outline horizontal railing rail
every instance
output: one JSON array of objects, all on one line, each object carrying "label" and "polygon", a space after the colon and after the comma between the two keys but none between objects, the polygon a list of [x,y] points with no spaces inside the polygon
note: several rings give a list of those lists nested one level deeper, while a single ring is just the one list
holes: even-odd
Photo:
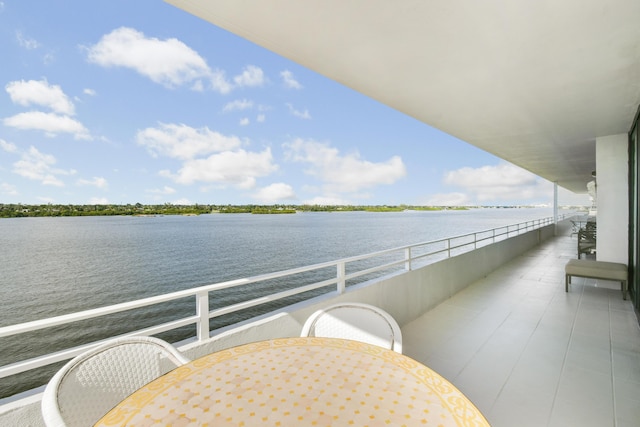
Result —
[{"label": "horizontal railing rail", "polygon": [[[183,327],[195,325],[196,330],[195,337],[200,342],[210,337],[210,319],[333,285],[339,294],[345,291],[348,282],[380,272],[411,270],[420,262],[425,264],[458,255],[501,240],[544,227],[554,223],[554,218],[544,218],[506,226],[425,242],[380,251],[322,263],[213,284],[83,311],[4,327],[0,327],[0,338],[14,336],[57,326],[105,316],[186,298],[194,298],[195,314],[124,334],[118,336],[137,335],[153,335]],[[331,278],[262,296],[211,310],[209,306],[209,296],[221,290],[309,272],[315,272],[332,267],[337,272]],[[13,363],[0,367],[0,378],[6,377],[49,365],[69,359],[102,342],[97,341]],[[383,259],[373,266],[367,266],[347,274],[347,267],[359,262],[372,261],[376,259]],[[398,258],[389,261],[393,255]]]}]

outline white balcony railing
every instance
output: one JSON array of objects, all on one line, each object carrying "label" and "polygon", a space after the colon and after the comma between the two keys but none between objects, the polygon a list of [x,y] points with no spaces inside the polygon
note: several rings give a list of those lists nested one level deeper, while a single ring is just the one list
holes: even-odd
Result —
[{"label": "white balcony railing", "polygon": [[[54,317],[4,327],[0,327],[0,338],[8,337],[96,318],[192,297],[196,314],[126,333],[123,335],[153,335],[183,327],[195,325],[196,339],[200,341],[208,339],[210,335],[210,320],[223,315],[258,306],[323,288],[333,286],[339,294],[344,292],[348,284],[369,279],[375,275],[387,274],[396,271],[409,270],[469,251],[502,240],[555,223],[553,218],[546,218],[422,243],[410,245],[343,259],[204,286]],[[210,300],[221,290],[317,271],[331,269],[336,273],[329,278],[239,302],[210,310]],[[98,344],[99,340],[0,367],[0,378],[6,377],[67,360]]]}]

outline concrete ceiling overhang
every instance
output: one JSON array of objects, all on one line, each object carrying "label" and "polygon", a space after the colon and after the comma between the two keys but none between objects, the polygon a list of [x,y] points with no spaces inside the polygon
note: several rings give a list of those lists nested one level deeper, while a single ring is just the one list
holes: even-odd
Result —
[{"label": "concrete ceiling overhang", "polygon": [[399,1],[367,0],[320,1],[316,0],[165,0],[182,9],[404,113],[573,191],[583,193],[595,168],[595,141],[597,137],[627,133],[640,102],[640,0],[564,0],[560,1],[496,0]]}]

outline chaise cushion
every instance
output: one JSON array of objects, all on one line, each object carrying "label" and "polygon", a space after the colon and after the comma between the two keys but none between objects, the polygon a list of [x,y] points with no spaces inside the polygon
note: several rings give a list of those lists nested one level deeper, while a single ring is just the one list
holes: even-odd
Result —
[{"label": "chaise cushion", "polygon": [[572,259],[565,265],[565,273],[571,276],[575,276],[605,279],[619,281],[627,281],[627,267],[625,264],[592,260],[576,259]]},{"label": "chaise cushion", "polygon": [[599,279],[611,280],[620,282],[624,300],[627,300],[628,286],[627,280],[628,272],[627,265],[621,263],[607,262],[594,260],[572,259],[565,265],[565,291],[568,292],[571,277],[574,276]]}]

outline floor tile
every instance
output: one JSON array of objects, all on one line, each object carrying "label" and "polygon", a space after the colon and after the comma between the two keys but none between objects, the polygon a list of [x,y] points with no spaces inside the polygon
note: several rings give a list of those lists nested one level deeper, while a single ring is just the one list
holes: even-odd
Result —
[{"label": "floor tile", "polygon": [[493,427],[561,426],[614,427],[638,426],[640,415],[640,330],[631,302],[622,300],[619,283],[574,277],[568,293],[564,288],[564,266],[568,260],[575,257],[575,237],[559,236],[548,241],[501,267],[403,328],[403,344],[406,354],[435,369],[461,389],[487,417]]}]

